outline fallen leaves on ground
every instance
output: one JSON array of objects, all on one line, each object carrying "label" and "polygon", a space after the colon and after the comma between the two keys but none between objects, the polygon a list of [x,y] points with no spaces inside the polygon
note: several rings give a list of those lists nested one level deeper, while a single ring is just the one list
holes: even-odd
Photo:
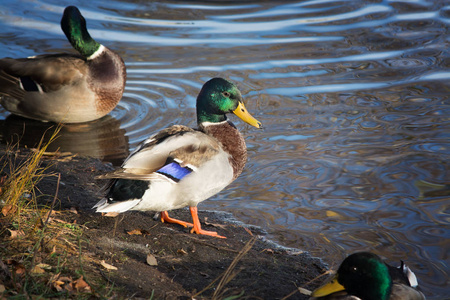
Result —
[{"label": "fallen leaves on ground", "polygon": [[146,261],[148,265],[153,266],[157,266],[158,264],[155,256],[151,254],[148,254],[147,257]]},{"label": "fallen leaves on ground", "polygon": [[16,239],[20,237],[24,237],[25,235],[24,231],[22,230],[14,230],[8,229],[10,233],[10,235],[9,239],[14,240],[12,239]]},{"label": "fallen leaves on ground", "polygon": [[45,270],[39,266],[35,266],[31,271],[32,274],[41,274],[45,273]]},{"label": "fallen leaves on ground", "polygon": [[67,291],[71,293],[75,292],[73,291],[80,292],[85,292],[89,293],[91,292],[91,288],[85,281],[82,276],[78,279],[73,281],[71,277],[55,275],[51,279],[51,284],[58,292]]},{"label": "fallen leaves on ground", "polygon": [[130,231],[127,231],[127,234],[130,235],[150,235],[150,233],[148,231],[140,229],[134,229]]},{"label": "fallen leaves on ground", "polygon": [[75,281],[74,280],[74,285],[75,289],[79,292],[91,292],[91,287],[83,280],[83,276],[80,277],[80,278]]},{"label": "fallen leaves on ground", "polygon": [[105,269],[110,270],[117,270],[118,268],[105,262],[103,259],[100,263]]},{"label": "fallen leaves on ground", "polygon": [[6,205],[2,207],[2,212],[3,216],[5,216],[6,217],[13,207],[13,205],[9,204]]},{"label": "fallen leaves on ground", "polygon": [[14,268],[12,268],[12,272],[15,276],[19,276],[21,277],[25,275],[26,274],[26,270],[23,264],[20,263],[15,260],[11,259],[7,259],[5,262],[6,265],[10,265]]}]

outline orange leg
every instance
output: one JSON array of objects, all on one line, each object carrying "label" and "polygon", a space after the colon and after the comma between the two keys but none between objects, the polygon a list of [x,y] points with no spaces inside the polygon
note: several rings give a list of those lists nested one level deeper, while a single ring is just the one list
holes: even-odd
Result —
[{"label": "orange leg", "polygon": [[190,211],[192,216],[193,222],[193,228],[191,229],[191,233],[194,233],[212,236],[220,238],[226,238],[226,237],[218,235],[217,232],[208,231],[204,230],[201,229],[201,225],[199,220],[198,215],[197,207],[190,207]]},{"label": "orange leg", "polygon": [[181,225],[185,227],[191,227],[195,226],[191,223],[186,222],[176,219],[169,217],[169,215],[167,211],[164,211],[160,213],[161,215],[161,222],[165,223],[164,222],[177,224]]}]

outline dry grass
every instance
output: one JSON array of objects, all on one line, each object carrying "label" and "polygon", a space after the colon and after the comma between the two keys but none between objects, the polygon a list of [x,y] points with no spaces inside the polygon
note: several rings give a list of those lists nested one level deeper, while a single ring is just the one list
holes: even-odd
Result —
[{"label": "dry grass", "polygon": [[193,296],[194,298],[200,295],[206,291],[214,287],[215,284],[218,280],[219,282],[216,287],[211,299],[214,300],[224,299],[229,300],[237,299],[243,295],[243,293],[234,296],[230,296],[226,297],[225,295],[226,289],[226,285],[233,279],[234,279],[239,272],[239,270],[236,270],[236,267],[239,262],[248,252],[252,248],[256,241],[256,237],[252,237],[240,251],[228,267],[226,271],[217,278],[211,282],[208,286],[198,293]]},{"label": "dry grass", "polygon": [[[63,220],[71,212],[58,212],[53,210],[57,200],[60,175],[49,172],[51,162],[43,166],[42,162],[48,146],[56,139],[62,126],[57,126],[50,138],[45,144],[42,138],[37,148],[32,150],[28,155],[17,155],[20,153],[18,145],[8,145],[5,153],[1,159],[3,163],[0,170],[2,182],[0,188],[0,238],[4,241],[0,248],[0,297],[27,299],[38,298],[60,297],[81,298],[92,297],[95,293],[87,282],[83,269],[83,261],[93,260],[81,253],[81,248],[83,227]],[[39,193],[37,184],[46,177],[54,177],[57,182],[57,188],[53,196],[45,196],[53,199],[50,206],[39,204]]]},{"label": "dry grass", "polygon": [[17,157],[13,154],[18,150],[18,144],[14,145],[8,145],[5,157],[3,157],[4,164],[1,171],[5,173],[5,168],[9,168],[9,175],[3,185],[0,197],[3,203],[2,212],[3,216],[13,222],[22,222],[21,214],[27,209],[31,209],[39,213],[40,218],[42,212],[38,208],[35,190],[37,184],[46,176],[44,171],[49,167],[41,167],[41,160],[49,144],[55,140],[62,126],[58,126],[47,143],[44,143],[42,138],[36,150],[23,161],[17,161]]}]

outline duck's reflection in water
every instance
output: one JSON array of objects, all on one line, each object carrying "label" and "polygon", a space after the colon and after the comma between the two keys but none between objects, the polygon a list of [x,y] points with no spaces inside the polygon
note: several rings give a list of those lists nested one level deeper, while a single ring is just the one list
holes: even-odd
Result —
[{"label": "duck's reflection in water", "polygon": [[[64,124],[62,127],[57,139],[48,146],[47,151],[51,152],[55,151],[68,152],[75,154],[97,158],[113,163],[113,165],[120,165],[129,153],[128,137],[125,135],[126,131],[120,128],[120,122],[109,115],[98,120],[90,122],[78,124]],[[48,141],[56,128],[56,123],[46,123],[11,115],[0,123],[1,133],[1,143],[7,143],[18,144],[22,147],[37,147],[42,138],[44,142]]]}]

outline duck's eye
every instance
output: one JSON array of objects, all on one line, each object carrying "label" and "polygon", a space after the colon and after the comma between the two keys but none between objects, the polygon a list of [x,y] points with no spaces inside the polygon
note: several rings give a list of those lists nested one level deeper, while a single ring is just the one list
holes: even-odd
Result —
[{"label": "duck's eye", "polygon": [[222,92],[223,96],[228,97],[226,98],[230,97],[230,93],[226,91]]}]

